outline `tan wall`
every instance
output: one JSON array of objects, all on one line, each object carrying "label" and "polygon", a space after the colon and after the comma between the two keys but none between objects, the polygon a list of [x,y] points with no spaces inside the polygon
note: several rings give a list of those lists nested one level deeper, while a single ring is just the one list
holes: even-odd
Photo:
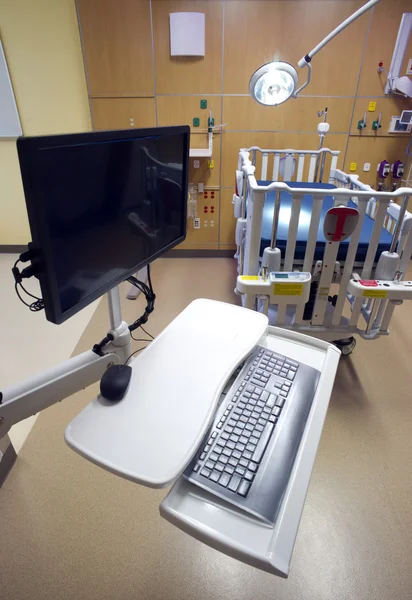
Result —
[{"label": "tan wall", "polygon": [[[24,135],[46,134],[89,130],[91,126],[87,92],[75,6],[73,0],[0,0],[0,34],[3,44],[15,94]],[[0,141],[0,244],[25,244],[30,240],[30,236],[15,144],[14,140]]]},{"label": "tan wall", "polygon": [[[365,183],[376,185],[376,164],[381,160],[404,159],[407,141],[404,137],[387,135],[390,117],[401,112],[406,102],[384,97],[384,78],[377,73],[378,62],[383,59],[385,68],[389,68],[402,13],[411,10],[410,0],[394,0],[382,2],[346,30],[313,60],[313,79],[305,94],[276,108],[261,107],[248,96],[248,81],[254,70],[275,57],[294,64],[348,15],[364,4],[363,0],[77,0],[91,103],[93,123],[96,129],[129,128],[131,116],[135,127],[186,123],[191,125],[194,117],[201,118],[200,129],[193,128],[192,147],[204,147],[206,141],[207,111],[200,110],[200,99],[206,98],[217,123],[226,123],[224,134],[214,136],[214,170],[208,169],[206,160],[202,160],[200,170],[190,169],[190,182],[203,181],[207,186],[216,188],[214,202],[216,227],[193,230],[190,223],[185,248],[225,248],[233,246],[234,222],[231,203],[238,148],[246,146],[312,148],[318,146],[317,111],[328,105],[331,129],[326,145],[341,151],[339,167],[349,169],[349,162],[358,162],[357,172]],[[206,14],[206,56],[202,58],[170,58],[169,13],[177,11],[198,11]],[[368,128],[360,134],[356,127],[371,99],[377,102],[376,111],[368,114]],[[375,134],[370,127],[382,110],[384,127]],[[199,215],[203,223],[203,206],[213,205],[209,194],[208,199],[199,198]],[[362,169],[365,162],[372,163],[372,170],[365,174]]]}]

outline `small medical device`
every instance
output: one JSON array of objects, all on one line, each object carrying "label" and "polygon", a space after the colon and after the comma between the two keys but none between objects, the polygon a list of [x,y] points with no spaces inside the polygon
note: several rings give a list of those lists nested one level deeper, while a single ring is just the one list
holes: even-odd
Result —
[{"label": "small medical device", "polygon": [[378,176],[379,178],[384,179],[390,174],[390,165],[388,161],[384,160],[378,164],[377,172],[378,170]]},{"label": "small medical device", "polygon": [[395,179],[400,179],[402,178],[404,174],[404,170],[405,166],[403,162],[399,160],[398,160],[394,163],[392,171],[392,177]]}]

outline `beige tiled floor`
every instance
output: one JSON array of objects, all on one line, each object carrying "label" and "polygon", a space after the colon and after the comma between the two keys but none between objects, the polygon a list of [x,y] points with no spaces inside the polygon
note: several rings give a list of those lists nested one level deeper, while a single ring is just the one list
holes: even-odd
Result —
[{"label": "beige tiled floor", "polygon": [[[406,304],[396,312],[390,337],[371,342],[360,341],[353,355],[341,360],[296,544],[290,577],[286,581],[258,571],[215,551],[193,539],[160,518],[157,507],[167,491],[145,489],[111,475],[82,459],[64,445],[63,429],[96,392],[96,385],[45,411],[38,418],[0,495],[0,587],[2,600],[111,599],[224,600],[412,600],[412,500],[412,406],[410,388],[410,356],[412,337],[412,309]],[[234,261],[227,259],[163,259],[154,263],[153,278],[157,297],[156,308],[147,327],[155,335],[195,297],[207,297],[236,302],[233,290],[235,275]],[[104,302],[98,306],[75,351],[83,351],[100,336],[108,321]],[[129,321],[142,312],[143,298],[133,302],[123,301],[124,317]]]}]

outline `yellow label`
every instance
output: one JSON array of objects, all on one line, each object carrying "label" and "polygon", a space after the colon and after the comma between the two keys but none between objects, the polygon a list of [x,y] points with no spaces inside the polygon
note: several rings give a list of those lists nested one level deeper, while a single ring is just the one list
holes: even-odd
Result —
[{"label": "yellow label", "polygon": [[352,172],[356,171],[357,167],[357,163],[355,162],[351,162],[349,168],[350,171]]},{"label": "yellow label", "polygon": [[379,298],[386,298],[387,294],[387,291],[383,290],[364,290],[362,295],[364,296],[362,297]]},{"label": "yellow label", "polygon": [[369,101],[368,110],[370,112],[374,112],[376,109],[376,103],[375,101],[371,101],[370,103]]},{"label": "yellow label", "polygon": [[323,296],[327,296],[329,293],[329,287],[320,287],[319,290],[319,295]]},{"label": "yellow label", "polygon": [[303,292],[303,284],[299,283],[274,283],[274,295],[300,296]]},{"label": "yellow label", "polygon": [[209,160],[208,161],[208,168],[210,169],[214,169],[214,161],[215,160],[211,159]]},{"label": "yellow label", "polygon": [[241,276],[240,278],[243,280],[259,280],[259,276]]}]

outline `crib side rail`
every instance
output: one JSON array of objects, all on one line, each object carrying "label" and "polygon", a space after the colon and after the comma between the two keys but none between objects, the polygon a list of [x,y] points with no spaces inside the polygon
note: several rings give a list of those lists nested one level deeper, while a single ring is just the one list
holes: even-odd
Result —
[{"label": "crib side rail", "polygon": [[328,148],[323,148],[316,150],[276,149],[262,149],[256,145],[251,147],[243,149],[239,152],[249,153],[251,157],[251,163],[256,167],[261,166],[258,170],[259,179],[265,181],[269,180],[274,181],[293,181],[300,182],[304,181],[313,182],[315,178],[316,166],[318,160],[325,156],[330,156],[330,173],[327,179],[330,181],[332,171],[336,170],[339,155],[341,151],[335,151]]}]

